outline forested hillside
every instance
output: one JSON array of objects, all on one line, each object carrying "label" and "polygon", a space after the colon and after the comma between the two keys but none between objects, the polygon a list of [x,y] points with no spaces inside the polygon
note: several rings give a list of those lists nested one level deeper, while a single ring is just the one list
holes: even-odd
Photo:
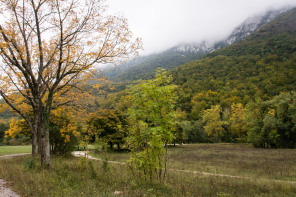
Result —
[{"label": "forested hillside", "polygon": [[217,41],[203,40],[205,41],[190,43],[183,43],[173,47],[163,52],[139,57],[117,67],[109,67],[103,70],[103,74],[113,81],[123,81],[125,82],[142,79],[149,79],[153,78],[156,68],[163,68],[167,70],[173,69],[179,66],[184,64],[201,58],[212,52],[242,40],[275,18],[281,15],[288,10],[292,8],[281,8],[283,9],[270,10],[264,13],[262,13],[256,16],[252,16],[246,19],[243,23],[236,27],[228,37],[224,39]]},{"label": "forested hillside", "polygon": [[161,53],[153,54],[148,56],[140,57],[126,64],[120,65],[120,67],[115,67],[106,69],[103,73],[109,78],[115,81],[132,81],[140,79],[149,79],[153,78],[156,69],[160,67],[169,70],[186,63],[193,61],[202,57],[208,53],[204,53],[206,52],[197,53],[190,51],[179,51],[171,49]]},{"label": "forested hillside", "polygon": [[185,91],[180,96],[181,106],[189,111],[192,107],[191,99],[197,94],[205,93],[210,90],[216,92],[219,96],[217,103],[221,103],[224,106],[230,106],[232,102],[241,102],[245,104],[252,98],[259,97],[263,99],[268,99],[282,92],[287,92],[296,89],[296,68],[295,64],[296,60],[296,9],[293,10],[269,24],[265,26],[257,32],[240,42],[210,54],[201,60],[188,63],[173,71],[174,80],[176,84],[180,85],[182,91]]},{"label": "forested hillside", "polygon": [[180,126],[186,133],[189,140],[206,141],[248,141],[259,147],[295,147],[296,139],[295,113],[296,109],[295,99],[296,81],[296,9],[293,9],[265,26],[258,31],[242,41],[212,53],[200,60],[188,63],[174,70],[173,72],[174,83],[179,86],[179,108],[186,114],[187,122],[183,122]]}]

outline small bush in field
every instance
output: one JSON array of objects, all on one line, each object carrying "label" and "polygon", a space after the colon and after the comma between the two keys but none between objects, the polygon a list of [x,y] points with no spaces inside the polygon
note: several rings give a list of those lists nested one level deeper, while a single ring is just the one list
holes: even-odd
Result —
[{"label": "small bush in field", "polygon": [[26,170],[30,170],[36,167],[36,165],[35,158],[31,157],[31,158],[25,160],[24,162],[24,166]]}]

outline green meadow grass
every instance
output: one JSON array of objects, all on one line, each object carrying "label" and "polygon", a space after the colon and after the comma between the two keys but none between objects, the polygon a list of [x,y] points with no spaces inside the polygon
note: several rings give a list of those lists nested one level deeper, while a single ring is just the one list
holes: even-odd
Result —
[{"label": "green meadow grass", "polygon": [[[9,181],[15,191],[24,196],[91,196],[177,196],[212,196],[225,197],[248,196],[260,196],[264,197],[275,196],[296,196],[296,183],[289,182],[284,180],[296,181],[296,177],[294,175],[296,163],[295,155],[296,150],[282,149],[275,150],[255,149],[248,145],[228,144],[197,144],[172,147],[169,148],[169,168],[167,181],[164,185],[157,182],[151,182],[142,178],[133,176],[129,171],[125,165],[112,164],[108,164],[108,171],[104,170],[103,161],[88,160],[84,158],[75,158],[71,156],[65,157],[56,157],[52,156],[52,169],[48,170],[41,169],[39,158],[34,160],[29,156],[6,159],[0,159],[0,178]],[[237,176],[248,175],[249,178],[237,178],[188,172],[187,171],[203,171],[232,174]],[[125,161],[128,157],[128,153],[115,153],[109,153],[109,159],[121,161]],[[174,170],[175,169],[186,170],[187,172]],[[282,172],[282,175],[277,177],[278,172]],[[275,178],[280,181],[274,181]]]},{"label": "green meadow grass", "polygon": [[0,156],[3,155],[8,155],[20,153],[31,153],[32,151],[32,147],[31,145],[28,145],[24,146],[0,146]]}]

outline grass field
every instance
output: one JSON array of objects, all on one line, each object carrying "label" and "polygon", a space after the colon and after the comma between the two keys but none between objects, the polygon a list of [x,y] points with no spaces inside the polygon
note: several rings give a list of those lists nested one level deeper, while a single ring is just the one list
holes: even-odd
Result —
[{"label": "grass field", "polygon": [[30,145],[26,145],[28,146],[0,146],[0,156],[3,155],[8,155],[20,153],[31,153],[32,151],[32,146]]},{"label": "grass field", "polygon": [[[257,149],[248,144],[190,144],[188,145],[183,145],[169,148],[169,157],[168,168],[173,169],[206,172],[218,174],[224,174],[236,176],[252,177],[257,178],[257,177],[281,180],[291,180],[296,181],[296,149]],[[118,153],[114,152],[109,155],[109,159],[112,160],[124,162],[128,159],[128,153]],[[100,155],[93,154],[93,156],[100,157]]]},{"label": "grass field", "polygon": [[[10,181],[14,189],[24,196],[216,196],[223,197],[246,196],[296,196],[296,184],[288,181],[296,181],[295,171],[296,163],[296,150],[286,149],[255,149],[248,145],[226,144],[198,144],[194,145],[186,145],[169,148],[169,171],[167,183],[163,185],[132,176],[124,165],[109,164],[109,170],[105,172],[101,161],[88,161],[84,159],[71,157],[52,157],[52,164],[53,168],[50,170],[43,170],[40,166],[39,159],[35,162],[28,156],[20,158],[6,159],[0,159],[0,178]],[[125,161],[128,157],[127,153],[110,153],[109,160]],[[240,176],[244,177],[236,177],[212,175],[208,175],[200,173],[193,173],[193,171],[211,172],[221,174]],[[186,170],[187,172],[175,170]]]},{"label": "grass field", "polygon": [[296,149],[254,149],[251,145],[229,144],[201,144],[197,145],[186,145],[179,147],[170,149],[169,168],[187,170],[208,172],[220,174],[229,174],[229,175],[266,178],[284,180],[292,180],[296,181]]}]

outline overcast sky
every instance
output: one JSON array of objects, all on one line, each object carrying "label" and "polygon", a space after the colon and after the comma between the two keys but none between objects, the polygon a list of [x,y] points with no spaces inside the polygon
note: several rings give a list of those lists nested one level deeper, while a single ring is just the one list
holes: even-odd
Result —
[{"label": "overcast sky", "polygon": [[142,37],[145,51],[142,54],[147,54],[155,52],[159,52],[180,43],[189,42],[197,42],[203,40],[218,40],[226,37],[235,27],[243,22],[247,17],[262,13],[269,9],[280,8],[284,6],[291,5],[296,6],[296,0],[106,0],[106,4],[109,5],[109,11],[112,13],[118,13],[124,16],[128,19],[130,27],[136,37]]}]

